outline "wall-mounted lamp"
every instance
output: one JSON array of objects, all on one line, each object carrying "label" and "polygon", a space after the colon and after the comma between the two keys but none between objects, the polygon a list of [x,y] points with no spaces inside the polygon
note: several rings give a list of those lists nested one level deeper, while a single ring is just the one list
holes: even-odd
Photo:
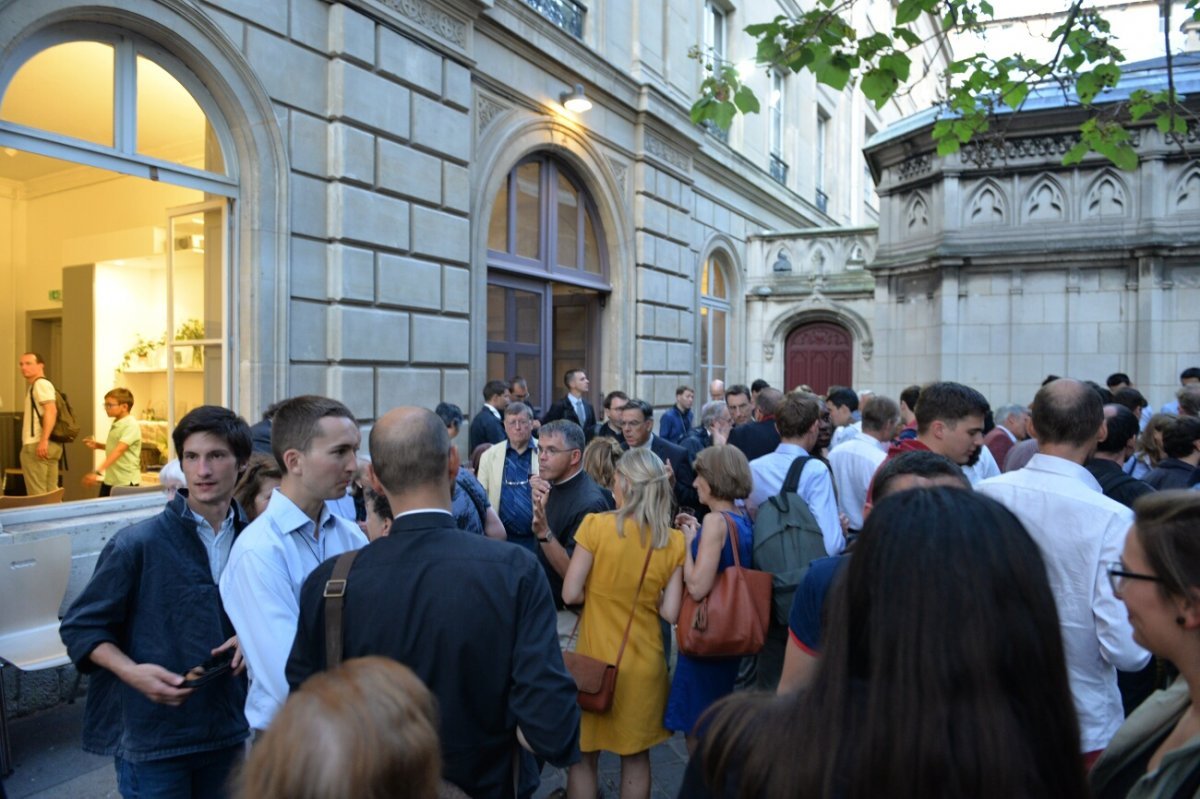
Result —
[{"label": "wall-mounted lamp", "polygon": [[756,296],[763,298],[770,297],[773,293],[771,286],[761,285],[752,290]]},{"label": "wall-mounted lamp", "polygon": [[582,84],[576,84],[571,91],[560,94],[560,101],[567,110],[576,113],[582,113],[592,109],[592,104],[586,97]]}]

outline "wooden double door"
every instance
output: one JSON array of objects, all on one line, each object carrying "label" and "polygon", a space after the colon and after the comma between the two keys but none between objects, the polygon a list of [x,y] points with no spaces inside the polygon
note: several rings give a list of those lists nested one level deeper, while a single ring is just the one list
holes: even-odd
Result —
[{"label": "wooden double door", "polygon": [[787,337],[785,357],[785,390],[790,390],[800,385],[807,385],[816,393],[824,395],[831,386],[852,387],[853,341],[848,330],[832,322],[815,322],[797,326]]}]

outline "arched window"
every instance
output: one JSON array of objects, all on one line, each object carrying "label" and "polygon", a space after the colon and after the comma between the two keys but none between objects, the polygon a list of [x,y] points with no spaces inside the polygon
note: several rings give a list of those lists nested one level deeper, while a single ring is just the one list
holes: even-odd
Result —
[{"label": "arched window", "polygon": [[602,392],[598,378],[600,306],[611,289],[608,279],[607,256],[597,210],[584,185],[565,164],[542,152],[522,160],[508,173],[495,197],[488,227],[488,378],[525,377],[534,402],[545,406],[552,398],[565,370],[582,368],[592,376],[593,398]]},{"label": "arched window", "polygon": [[[125,386],[134,393],[134,413],[143,425],[143,470],[169,458],[169,430],[184,412],[204,403],[227,404],[229,395],[228,319],[229,223],[231,205],[238,192],[232,140],[216,105],[198,78],[168,52],[123,31],[100,26],[68,26],[44,32],[23,43],[0,68],[0,177],[15,189],[0,197],[0,211],[28,221],[14,235],[13,260],[0,266],[4,280],[18,289],[0,301],[9,313],[25,322],[25,349],[45,350],[48,376],[70,395],[83,429],[102,441],[110,422],[99,409],[104,392]],[[69,460],[87,465],[104,457],[79,446]],[[78,479],[67,480],[68,498],[78,498]]]},{"label": "arched window", "polygon": [[722,253],[715,251],[704,261],[700,284],[700,355],[702,386],[715,379],[725,380],[730,347],[729,315],[730,311],[730,296],[728,276],[730,271],[729,261]]}]

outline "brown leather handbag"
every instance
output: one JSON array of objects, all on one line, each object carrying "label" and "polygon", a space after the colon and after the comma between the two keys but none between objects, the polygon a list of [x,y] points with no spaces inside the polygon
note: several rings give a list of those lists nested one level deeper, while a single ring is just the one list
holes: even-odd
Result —
[{"label": "brown leather handbag", "polygon": [[[627,643],[641,590],[654,549],[652,543],[649,547],[633,600],[633,604],[615,664],[611,664],[599,659],[569,651],[562,652],[564,663],[577,684],[577,701],[582,710],[594,713],[605,713],[611,708],[615,691],[615,685],[619,666]],[[575,638],[579,625],[578,619],[570,638]]]},{"label": "brown leather handbag", "polygon": [[697,603],[685,589],[676,630],[679,652],[692,657],[731,657],[757,654],[765,643],[771,608],[772,578],[770,573],[743,567],[740,562],[737,526],[731,514],[724,512],[728,534],[732,539],[734,564],[719,572],[708,595]]}]

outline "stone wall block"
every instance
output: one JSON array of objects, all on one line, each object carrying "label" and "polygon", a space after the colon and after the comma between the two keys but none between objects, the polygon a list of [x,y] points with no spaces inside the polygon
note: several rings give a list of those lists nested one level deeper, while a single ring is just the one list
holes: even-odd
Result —
[{"label": "stone wall block", "polygon": [[375,26],[374,22],[354,9],[342,4],[334,4],[329,8],[328,27],[328,50],[331,55],[357,61],[370,68],[374,65],[376,60],[375,45]]},{"label": "stone wall block", "polygon": [[466,365],[469,361],[469,322],[465,319],[436,316],[412,315],[412,361],[416,363]]},{"label": "stone wall block", "polygon": [[442,379],[440,370],[427,368],[378,368],[375,404],[380,416],[392,409],[401,406],[418,404],[433,408],[441,395]]},{"label": "stone wall block", "polygon": [[669,231],[668,209],[660,202],[647,194],[638,194],[635,199],[635,217],[639,228],[650,231],[659,235],[666,235]]},{"label": "stone wall block", "polygon": [[343,402],[359,421],[376,418],[375,403],[375,370],[368,366],[339,366],[329,367],[327,377],[328,395]]},{"label": "stone wall block", "polygon": [[664,273],[648,268],[638,268],[638,298],[644,301],[661,304],[668,304],[668,276]]},{"label": "stone wall block", "polygon": [[648,339],[638,339],[637,344],[638,359],[637,370],[644,372],[659,372],[667,370],[667,343]]},{"label": "stone wall block", "polygon": [[656,317],[659,307],[643,302],[637,303],[637,322],[635,334],[648,336],[657,335],[657,326]]},{"label": "stone wall block", "polygon": [[324,238],[328,232],[325,197],[328,186],[324,181],[293,174],[290,181],[291,205],[290,209],[292,232],[316,238]]},{"label": "stone wall block", "polygon": [[[693,360],[693,348],[691,344],[686,342],[668,342],[667,365],[665,371],[687,373],[691,373],[694,367]],[[670,378],[668,382],[676,382],[675,378]],[[671,401],[673,401],[673,386],[671,392]]]},{"label": "stone wall block", "polygon": [[246,25],[241,19],[227,14],[214,8],[208,7],[205,12],[221,29],[239,51],[245,51],[245,35]]},{"label": "stone wall block", "polygon": [[471,105],[472,91],[470,70],[454,61],[446,60],[444,64],[445,76],[444,97],[447,102],[469,112]]},{"label": "stone wall block", "polygon": [[367,185],[372,185],[375,181],[375,136],[345,123],[335,122],[328,125],[328,172],[332,177],[342,178]]},{"label": "stone wall block", "polygon": [[322,242],[293,236],[291,241],[290,264],[289,270],[291,295],[296,298],[304,298],[318,300],[328,299],[327,286],[326,250],[328,246]]},{"label": "stone wall block", "polygon": [[467,264],[470,258],[470,224],[467,218],[450,214],[414,205],[412,212],[412,250],[416,253],[458,263]]},{"label": "stone wall block", "polygon": [[694,232],[694,226],[690,215],[683,211],[673,208],[668,211],[669,225],[669,234],[672,239],[678,242],[687,243],[689,242]]},{"label": "stone wall block", "polygon": [[411,93],[408,89],[389,79],[342,60],[334,60],[330,65],[330,112],[333,117],[344,119],[381,132],[390,137],[406,139],[410,134],[409,98]]},{"label": "stone wall block", "polygon": [[[292,107],[309,111],[315,114],[323,114],[328,106],[326,72],[328,62],[326,58],[255,27],[247,27],[246,32],[246,56],[254,72],[272,98]],[[278,6],[276,3],[255,3],[256,6]]]},{"label": "stone wall block", "polygon": [[283,31],[287,29],[288,19],[288,10],[286,4],[275,2],[264,3],[257,0],[224,0],[221,4],[226,12],[250,22],[260,27],[275,31]]},{"label": "stone wall block", "polygon": [[656,315],[656,336],[660,338],[679,338],[681,334],[679,322],[681,313],[677,310],[669,308],[660,308]]},{"label": "stone wall block", "polygon": [[698,193],[693,193],[695,210],[694,215],[695,220],[699,223],[711,227],[713,224],[713,217],[714,209],[712,200]]},{"label": "stone wall block", "polygon": [[1099,326],[1095,323],[1075,322],[1068,326],[1068,351],[1073,357],[1079,354],[1095,354],[1099,352]]},{"label": "stone wall block", "polygon": [[319,364],[293,364],[288,367],[288,385],[287,396],[298,396],[308,394],[324,395],[328,392],[327,379],[328,366],[324,363]]},{"label": "stone wall block", "polygon": [[[470,377],[468,370],[450,369],[443,370],[442,401],[458,405],[468,417],[473,414],[482,400],[475,402],[469,393]],[[462,441],[462,445],[466,446],[466,441]]]},{"label": "stone wall block", "polygon": [[289,321],[289,355],[291,360],[302,361],[324,361],[326,357],[326,344],[329,306],[323,304],[294,300],[290,302]]},{"label": "stone wall block", "polygon": [[[388,309],[345,306],[333,306],[329,312],[329,358],[340,361],[364,361],[380,363],[409,361],[408,313]],[[386,341],[386,346],[379,346]]]},{"label": "stone wall block", "polygon": [[[643,399],[653,405],[656,404],[654,398],[655,393],[654,386],[654,376],[650,374],[638,373],[635,378],[636,392],[632,396],[639,399]],[[655,413],[655,427],[657,428],[659,413]]]},{"label": "stone wall block", "polygon": [[369,250],[339,244],[329,247],[328,276],[328,296],[333,299],[355,300],[369,302],[375,299],[375,254]]},{"label": "stone wall block", "polygon": [[409,227],[410,207],[407,202],[387,197],[371,191],[343,184],[330,184],[328,195],[330,223],[327,235],[340,239],[359,241],[402,250],[409,247]]},{"label": "stone wall block", "polygon": [[379,32],[378,67],[381,72],[432,95],[440,96],[442,92],[442,56],[393,31],[380,27]]},{"label": "stone wall block", "polygon": [[656,237],[652,234],[642,230],[635,232],[635,257],[636,263],[657,266],[657,255],[656,251],[657,241]]},{"label": "stone wall block", "polygon": [[696,299],[694,285],[691,281],[686,278],[672,276],[667,278],[668,286],[668,304],[680,307],[692,307]]},{"label": "stone wall block", "polygon": [[441,268],[438,264],[407,257],[380,253],[378,257],[378,301],[384,304],[428,310],[438,310],[442,307],[441,284]]},{"label": "stone wall block", "polygon": [[1081,301],[1074,305],[1072,312],[1072,322],[1094,322],[1114,324],[1122,324],[1125,320],[1121,314],[1121,294],[1117,292],[1085,291],[1080,296]]},{"label": "stone wall block", "polygon": [[470,306],[470,273],[469,269],[446,266],[443,270],[443,310],[450,313],[469,314]]},{"label": "stone wall block", "polygon": [[656,244],[657,261],[656,265],[662,269],[677,273],[681,271],[683,265],[681,254],[682,247],[676,243],[663,240],[659,240]]},{"label": "stone wall block", "polygon": [[471,189],[468,169],[461,166],[447,162],[442,162],[443,176],[443,188],[442,203],[446,209],[467,213],[470,209],[470,195]]},{"label": "stone wall block", "polygon": [[412,97],[412,139],[415,144],[431,151],[443,154],[458,161],[465,163],[469,161],[471,153],[471,136],[472,132],[469,115],[461,110],[450,107],[415,93]]},{"label": "stone wall block", "polygon": [[290,167],[293,171],[304,172],[314,176],[324,177],[328,175],[328,124],[323,120],[299,111],[291,111],[289,115],[288,135]]},{"label": "stone wall block", "polygon": [[440,204],[442,200],[442,160],[407,146],[380,139],[378,143],[378,184],[381,189],[413,198],[431,204]]},{"label": "stone wall block", "polygon": [[[331,5],[325,0],[289,0],[288,5],[289,24],[288,29],[290,38],[319,51],[324,51],[328,44],[329,12]],[[241,2],[261,4],[255,0],[243,0]],[[283,5],[277,2],[270,5]]]}]

